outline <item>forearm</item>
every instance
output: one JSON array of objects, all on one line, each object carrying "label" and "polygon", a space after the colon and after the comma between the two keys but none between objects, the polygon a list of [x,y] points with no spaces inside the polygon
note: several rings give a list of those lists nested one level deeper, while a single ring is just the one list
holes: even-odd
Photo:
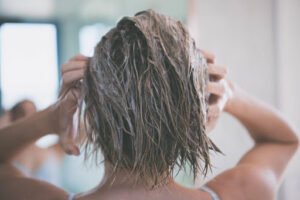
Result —
[{"label": "forearm", "polygon": [[287,144],[298,143],[298,138],[295,131],[283,117],[279,113],[279,112],[269,106],[250,96],[240,89],[236,89],[235,94],[226,111],[232,115],[240,121],[248,130],[251,136],[256,143],[267,142],[285,143]]},{"label": "forearm", "polygon": [[0,164],[8,161],[12,158],[25,147],[29,144],[33,142],[37,139],[51,132],[51,128],[49,124],[49,120],[51,120],[50,113],[51,113],[49,109],[47,109],[33,115],[29,117],[19,121],[11,125],[0,130]]}]

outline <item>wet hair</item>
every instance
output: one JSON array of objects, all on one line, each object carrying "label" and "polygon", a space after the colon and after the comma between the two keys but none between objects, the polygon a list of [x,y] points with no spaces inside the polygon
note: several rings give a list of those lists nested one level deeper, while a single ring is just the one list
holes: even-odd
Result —
[{"label": "wet hair", "polygon": [[24,100],[23,100],[14,105],[10,110],[11,116],[11,121],[16,121],[27,116],[28,114],[25,107],[24,108],[25,104],[31,104],[33,106],[34,110],[33,112],[36,112],[36,108],[34,102],[30,100],[26,99]]},{"label": "wet hair", "polygon": [[120,170],[129,171],[136,180],[141,180],[147,185],[153,187],[167,183],[168,177],[173,176],[174,168],[181,169],[187,165],[191,166],[194,178],[200,169],[205,176],[211,165],[209,154],[209,150],[212,145],[206,134],[205,125],[207,116],[207,105],[205,95],[205,87],[207,79],[207,66],[204,58],[197,49],[193,40],[181,22],[176,21],[171,18],[157,13],[152,10],[138,12],[134,17],[125,17],[118,22],[117,26],[109,31],[97,45],[83,80],[84,116],[86,127],[87,141],[86,145],[87,155],[96,155],[103,154],[104,160],[113,166],[112,176]]}]

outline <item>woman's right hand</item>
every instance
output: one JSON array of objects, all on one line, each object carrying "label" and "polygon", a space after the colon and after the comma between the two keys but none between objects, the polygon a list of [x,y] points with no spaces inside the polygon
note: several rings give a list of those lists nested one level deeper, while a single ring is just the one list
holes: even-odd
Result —
[{"label": "woman's right hand", "polygon": [[207,84],[206,91],[209,95],[208,104],[208,115],[206,128],[209,133],[215,126],[222,112],[227,110],[231,100],[232,100],[234,92],[233,83],[226,78],[227,72],[227,68],[221,65],[215,64],[215,59],[214,55],[206,51],[200,51],[207,60],[208,68],[209,81]]},{"label": "woman's right hand", "polygon": [[54,115],[52,122],[53,130],[59,135],[60,139],[60,143],[64,151],[68,154],[75,155],[79,155],[79,149],[76,145],[75,140],[77,124],[75,122],[77,116],[75,114],[78,109],[78,105],[80,100],[80,81],[83,77],[89,61],[89,58],[82,55],[77,55],[69,60],[68,62],[62,65],[61,72],[61,87],[58,100],[52,107]]}]

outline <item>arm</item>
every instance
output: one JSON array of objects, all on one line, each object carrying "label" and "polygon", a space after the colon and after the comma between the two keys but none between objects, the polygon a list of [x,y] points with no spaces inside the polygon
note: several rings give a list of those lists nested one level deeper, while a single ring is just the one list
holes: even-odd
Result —
[{"label": "arm", "polygon": [[24,177],[10,162],[13,158],[16,155],[20,152],[29,144],[33,142],[40,137],[41,137],[52,131],[50,124],[52,124],[47,121],[52,121],[52,114],[51,107],[45,110],[37,113],[32,116],[20,121],[5,128],[0,130],[0,199],[62,199],[66,199],[67,194],[62,190],[42,181],[40,181]]},{"label": "arm", "polygon": [[39,112],[32,116],[23,120],[21,120],[10,126],[8,126],[0,130],[0,163],[5,163],[10,161],[17,154],[28,145],[35,141],[39,138],[49,133],[53,132],[50,127],[48,121],[50,117],[50,110],[46,108],[46,110]]},{"label": "arm", "polygon": [[281,116],[279,112],[269,106],[250,96],[240,89],[232,86],[233,95],[224,108],[226,112],[230,114],[242,123],[248,131],[255,144],[240,160],[236,167],[223,173],[210,182],[209,186],[213,188],[222,195],[227,196],[224,192],[225,189],[235,191],[239,187],[242,194],[241,195],[246,199],[273,199],[275,195],[280,182],[289,162],[298,148],[299,142],[296,132],[285,119]]},{"label": "arm", "polygon": [[67,143],[72,143],[72,141],[68,141],[69,134],[72,130],[73,122],[73,115],[77,108],[79,96],[79,88],[74,88],[74,84],[83,77],[88,62],[88,58],[82,55],[78,55],[68,60],[70,61],[62,66],[62,80],[61,95],[57,102],[45,110],[37,113],[31,117],[21,120],[6,128],[0,129],[0,163],[4,163],[10,160],[19,152],[29,144],[35,141],[39,138],[49,133],[58,133],[61,139],[62,138],[67,141],[63,141],[65,150],[71,154],[78,154],[78,151],[73,144],[64,144]]},{"label": "arm", "polygon": [[85,69],[87,65],[87,58],[82,56],[76,56],[70,60],[67,64],[63,65],[62,69],[63,89],[63,94],[56,103],[52,105],[48,108],[29,117],[8,126],[6,128],[0,129],[0,199],[54,199],[67,199],[67,193],[64,191],[48,183],[25,177],[11,164],[11,160],[28,145],[37,139],[49,133],[56,133],[65,140],[64,147],[68,153],[77,155],[79,152],[74,143],[70,140],[68,140],[69,132],[72,131],[72,122],[74,113],[77,108],[77,102],[79,98],[79,94],[78,89],[73,87],[74,82],[82,78]]},{"label": "arm", "polygon": [[235,88],[234,96],[227,104],[225,111],[230,114],[241,122],[247,129],[250,135],[256,144],[260,144],[271,143],[283,145],[290,145],[296,147],[298,143],[298,139],[296,131],[290,125],[277,110],[266,104],[249,95],[245,92],[239,88]]},{"label": "arm", "polygon": [[11,118],[10,113],[9,111],[5,111],[5,112],[0,118],[0,128],[2,128],[8,125],[9,125],[11,120],[9,119]]}]

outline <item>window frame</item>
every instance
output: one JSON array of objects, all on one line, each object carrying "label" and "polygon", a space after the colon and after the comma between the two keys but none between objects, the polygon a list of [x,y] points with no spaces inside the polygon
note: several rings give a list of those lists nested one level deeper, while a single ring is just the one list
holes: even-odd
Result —
[{"label": "window frame", "polygon": [[[57,68],[58,84],[58,86],[61,79],[60,69],[61,61],[61,44],[60,40],[61,36],[60,27],[60,23],[56,20],[52,20],[32,19],[22,19],[18,18],[2,17],[0,15],[0,29],[3,24],[8,23],[27,24],[50,24],[55,26],[56,30],[56,44]],[[0,117],[5,111],[3,107],[2,88],[1,82],[2,80],[1,64],[0,65]],[[1,55],[0,58],[1,60]]]}]

